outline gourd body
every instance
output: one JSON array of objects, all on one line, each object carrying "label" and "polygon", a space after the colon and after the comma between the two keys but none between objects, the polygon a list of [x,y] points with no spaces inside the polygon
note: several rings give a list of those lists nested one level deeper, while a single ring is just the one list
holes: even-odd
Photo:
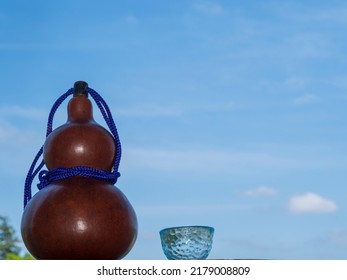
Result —
[{"label": "gourd body", "polygon": [[[115,186],[103,180],[79,176],[75,176],[53,182],[35,194],[25,207],[22,219],[21,230],[24,243],[31,254],[38,259],[121,259],[130,251],[135,242],[137,234],[137,221],[135,212],[125,195]],[[59,127],[48,136],[44,145],[43,157],[48,170],[61,167],[87,166],[111,172],[117,151],[117,147],[111,134],[93,120],[91,101],[85,96],[73,96],[68,105],[68,118],[67,123]]]}]

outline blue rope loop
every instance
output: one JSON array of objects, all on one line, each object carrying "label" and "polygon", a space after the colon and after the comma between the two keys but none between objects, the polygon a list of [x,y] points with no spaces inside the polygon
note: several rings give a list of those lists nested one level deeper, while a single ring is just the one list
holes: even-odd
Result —
[{"label": "blue rope loop", "polygon": [[[120,175],[118,171],[121,155],[121,145],[115,123],[110,110],[107,104],[104,100],[95,90],[88,88],[88,93],[92,96],[102,115],[114,139],[116,146],[116,155],[113,167],[111,172],[101,170],[86,166],[77,166],[70,168],[65,168],[61,167],[50,170],[41,170],[45,164],[43,158],[38,165],[38,163],[43,153],[43,146],[41,146],[30,167],[25,181],[24,192],[24,209],[32,197],[31,187],[34,179],[39,173],[39,183],[37,186],[40,191],[48,185],[55,181],[75,176],[81,176],[95,178],[100,180],[104,180],[110,183],[115,184]],[[53,105],[49,114],[47,125],[46,138],[52,132],[54,115],[59,107],[67,97],[73,94],[74,89],[72,88],[57,99]]]},{"label": "blue rope loop", "polygon": [[40,171],[39,176],[40,183],[37,186],[39,190],[56,181],[64,179],[75,176],[91,177],[96,179],[108,181],[110,183],[115,184],[120,174],[119,172],[109,172],[85,166],[76,166],[71,168],[56,168],[49,171],[45,170]]}]

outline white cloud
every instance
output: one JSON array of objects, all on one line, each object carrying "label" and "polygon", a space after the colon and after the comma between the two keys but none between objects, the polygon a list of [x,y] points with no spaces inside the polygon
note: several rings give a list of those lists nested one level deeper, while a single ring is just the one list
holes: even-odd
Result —
[{"label": "white cloud", "polygon": [[273,188],[265,186],[259,186],[259,187],[245,191],[244,194],[247,196],[273,196],[277,195],[277,191]]},{"label": "white cloud", "polygon": [[322,197],[314,193],[309,192],[301,195],[294,196],[290,199],[289,204],[289,208],[290,212],[298,214],[303,213],[331,213],[336,212],[338,208],[337,204],[333,201]]}]

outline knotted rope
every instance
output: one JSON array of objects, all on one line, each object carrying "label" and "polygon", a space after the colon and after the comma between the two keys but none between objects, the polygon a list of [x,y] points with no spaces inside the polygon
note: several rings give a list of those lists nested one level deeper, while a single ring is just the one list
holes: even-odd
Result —
[{"label": "knotted rope", "polygon": [[[61,167],[48,170],[41,170],[45,164],[43,158],[39,164],[38,163],[43,153],[43,146],[41,146],[30,167],[25,181],[24,192],[24,208],[32,197],[31,187],[33,181],[39,172],[39,183],[37,186],[40,191],[42,189],[54,181],[76,176],[82,176],[105,180],[113,184],[115,184],[120,174],[118,171],[121,155],[121,144],[118,136],[118,132],[110,110],[107,104],[104,100],[95,90],[88,88],[88,93],[92,96],[102,115],[115,141],[116,149],[116,155],[112,171],[110,172],[93,168],[86,166],[77,166],[70,168],[65,168]],[[67,97],[74,93],[74,89],[72,87],[55,101],[49,114],[47,125],[46,138],[52,131],[54,115],[59,107]]]}]

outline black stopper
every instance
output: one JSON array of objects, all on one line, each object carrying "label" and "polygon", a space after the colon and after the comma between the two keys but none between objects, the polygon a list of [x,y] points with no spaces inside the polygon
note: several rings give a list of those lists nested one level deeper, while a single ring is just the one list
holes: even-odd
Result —
[{"label": "black stopper", "polygon": [[84,81],[76,81],[74,84],[74,91],[73,96],[84,96],[88,97],[88,84]]}]

